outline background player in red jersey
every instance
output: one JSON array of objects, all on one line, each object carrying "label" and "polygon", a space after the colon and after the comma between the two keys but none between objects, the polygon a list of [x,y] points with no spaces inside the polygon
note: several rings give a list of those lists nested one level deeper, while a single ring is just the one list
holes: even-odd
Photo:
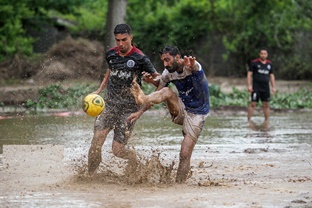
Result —
[{"label": "background player in red jersey", "polygon": [[248,121],[250,125],[252,123],[251,118],[254,112],[254,110],[259,99],[262,101],[264,116],[265,120],[264,121],[264,125],[268,125],[269,121],[270,111],[269,100],[270,102],[270,84],[271,82],[272,92],[274,95],[276,91],[275,86],[275,78],[271,61],[267,59],[268,55],[268,50],[265,48],[260,48],[259,58],[252,61],[248,70],[247,77],[248,90],[251,94],[251,102],[248,108]]}]

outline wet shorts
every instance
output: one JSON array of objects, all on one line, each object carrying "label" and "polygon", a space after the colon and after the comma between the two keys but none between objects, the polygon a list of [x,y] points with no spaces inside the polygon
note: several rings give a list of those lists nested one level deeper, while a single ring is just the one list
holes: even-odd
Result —
[{"label": "wet shorts", "polygon": [[196,143],[204,126],[205,121],[208,116],[208,114],[203,115],[199,114],[195,114],[188,112],[185,110],[185,106],[181,99],[179,97],[179,112],[177,116],[172,118],[173,123],[177,124],[182,125],[182,129],[183,135],[184,135],[188,134],[193,140]]},{"label": "wet shorts", "polygon": [[133,129],[135,125],[135,122],[130,123],[126,123],[126,120],[131,113],[129,112],[116,111],[116,108],[115,110],[106,105],[106,106],[103,112],[96,118],[94,126],[94,130],[97,131],[103,130],[108,128],[114,130],[114,135],[113,139],[118,142],[122,144],[127,144],[128,141],[132,133]]},{"label": "wet shorts", "polygon": [[251,101],[254,102],[258,102],[259,100],[259,99],[263,102],[269,102],[270,100],[270,91],[268,90],[264,91],[260,91],[256,90],[252,92],[251,95]]}]

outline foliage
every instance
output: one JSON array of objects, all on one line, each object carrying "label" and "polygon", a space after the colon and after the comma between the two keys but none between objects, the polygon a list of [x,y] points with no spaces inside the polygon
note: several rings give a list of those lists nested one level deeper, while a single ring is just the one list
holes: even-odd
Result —
[{"label": "foliage", "polygon": [[67,89],[66,89],[59,84],[53,84],[39,90],[39,95],[37,99],[38,100],[27,100],[27,101],[24,106],[27,108],[34,109],[46,109],[44,108],[53,109],[76,109],[81,107],[83,98],[88,94],[91,92],[95,91],[96,89],[95,87],[89,84],[81,85],[78,84],[74,86]]},{"label": "foliage", "polygon": [[233,88],[232,93],[227,94],[222,92],[220,86],[213,84],[212,83],[209,87],[210,93],[210,102],[212,109],[213,107],[226,106],[246,106],[248,102],[249,94],[247,91],[240,91],[236,88]]},{"label": "foliage", "polygon": [[60,13],[66,13],[75,12],[72,10],[75,6],[79,6],[81,1],[79,0],[61,0],[57,1],[49,0],[42,0],[38,1],[34,0],[0,0],[0,61],[2,61],[6,58],[10,57],[17,53],[23,53],[21,54],[31,55],[32,51],[32,44],[34,39],[26,35],[26,27],[30,27],[40,29],[39,25],[42,23],[50,23],[50,19],[47,14],[47,10],[56,10]]},{"label": "foliage", "polygon": [[270,103],[271,107],[275,108],[288,109],[308,108],[312,108],[312,84],[308,87],[310,88],[303,88],[298,91],[299,92],[285,94],[279,93],[277,92]]},{"label": "foliage", "polygon": [[[280,56],[284,56],[284,60],[284,61],[288,60],[291,62],[293,61],[291,54],[296,43],[296,35],[295,31],[301,31],[308,26],[311,30],[311,18],[307,18],[307,15],[301,14],[300,12],[304,7],[309,5],[311,8],[312,3],[307,1],[300,6],[297,1],[287,0],[283,1],[275,0],[257,0],[253,1],[243,0],[238,0],[236,1],[231,1],[225,9],[222,30],[222,32],[227,35],[223,37],[223,42],[227,50],[226,57],[231,57],[235,59],[237,64],[236,68],[241,68],[241,73],[245,74],[244,64],[247,61],[258,56],[258,48],[265,46],[270,49],[272,60],[278,60]],[[292,68],[292,66],[287,66],[287,68]],[[244,10],[241,10],[243,4]],[[290,58],[285,58],[285,56]]]},{"label": "foliage", "polygon": [[[310,87],[300,89],[300,90],[294,93],[281,93],[277,92],[275,96],[271,95],[270,107],[278,109],[289,109],[308,108],[312,108],[312,85],[308,86]],[[227,94],[222,92],[219,86],[212,84],[210,87],[210,95],[211,107],[228,106],[238,106],[243,107],[247,106],[250,100],[250,94],[246,91],[240,91],[234,87],[232,92]]]},{"label": "foliage", "polygon": [[[245,75],[246,71],[245,66],[246,62],[258,56],[258,48],[263,45],[270,49],[270,58],[273,62],[278,78],[295,79],[312,79],[312,64],[311,60],[312,52],[311,32],[312,26],[312,0],[256,0],[252,1],[246,0],[237,0],[233,1],[223,0],[167,0],[163,1],[155,0],[128,0],[126,21],[134,28],[134,43],[150,56],[152,60],[154,56],[163,45],[172,44],[177,45],[183,54],[194,54],[207,65],[215,72],[227,71],[226,75]],[[30,27],[40,29],[41,24],[51,24],[51,17],[60,17],[73,21],[76,26],[72,28],[72,34],[76,36],[83,36],[91,38],[105,38],[106,15],[108,7],[108,0],[42,0],[38,1],[32,0],[0,0],[0,62],[11,57],[17,53],[32,55],[32,44],[34,39],[27,36],[26,28]],[[212,63],[217,56],[223,57],[222,68],[214,68]],[[216,39],[222,49],[215,51]],[[216,53],[209,58],[209,53]]]},{"label": "foliage", "polygon": [[[135,28],[134,33],[137,40],[145,40],[141,42],[136,40],[136,42],[139,46],[155,53],[164,45],[171,44],[178,45],[183,51],[194,50],[196,46],[196,40],[201,39],[209,30],[211,28],[207,19],[210,9],[209,3],[205,0],[194,1],[190,0],[176,1],[167,1],[161,2],[153,0],[145,1],[133,0],[128,2],[128,9],[127,11],[128,17],[127,21]],[[146,11],[151,11],[147,13]]]},{"label": "foliage", "polygon": [[[85,96],[91,92],[96,91],[96,86],[88,84],[78,85],[78,84],[71,87],[65,89],[64,87],[58,84],[52,84],[40,90],[37,100],[29,100],[23,105],[27,108],[36,110],[39,109],[68,109],[72,110],[81,108],[82,101]],[[294,93],[281,93],[277,92],[276,96],[272,96],[270,104],[272,108],[281,109],[289,109],[308,108],[312,108],[312,84],[308,88],[304,88]],[[209,88],[210,90],[210,102],[211,108],[214,108],[222,106],[234,106],[247,107],[250,97],[249,93],[246,91],[241,91],[235,88],[234,87],[231,93],[223,93],[219,85],[211,84]],[[145,94],[149,94],[153,92],[155,88],[149,84],[143,83],[142,88]],[[164,108],[164,103],[153,106],[153,110],[154,109]]]},{"label": "foliage", "polygon": [[82,1],[80,6],[76,6],[72,9],[76,12],[63,14],[56,11],[50,12],[50,15],[56,15],[72,21],[76,22],[76,26],[71,28],[73,34],[85,36],[89,37],[94,36],[98,37],[104,35],[104,31],[106,23],[105,21],[108,7],[108,0],[96,0],[91,1],[86,0]]},{"label": "foliage", "polygon": [[32,45],[33,39],[29,37],[25,37],[25,31],[23,28],[23,19],[29,18],[33,15],[33,11],[27,7],[27,1],[25,0],[18,1],[6,0],[2,0],[0,3],[0,61],[3,61],[5,57],[13,55],[17,53],[30,54],[32,51]]}]

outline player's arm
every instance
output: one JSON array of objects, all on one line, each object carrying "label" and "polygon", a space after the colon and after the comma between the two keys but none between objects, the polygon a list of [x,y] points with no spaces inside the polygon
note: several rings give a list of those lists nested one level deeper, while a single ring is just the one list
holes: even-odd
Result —
[{"label": "player's arm", "polygon": [[130,123],[134,122],[139,119],[142,114],[146,111],[150,109],[153,106],[149,104],[145,104],[140,106],[142,107],[137,111],[133,113],[131,113],[128,117],[126,121],[127,123],[131,122]]},{"label": "player's arm", "polygon": [[272,89],[272,93],[275,94],[276,93],[275,84],[275,77],[273,73],[271,73],[270,76],[270,81]]},{"label": "player's arm", "polygon": [[253,91],[252,84],[252,76],[253,72],[252,71],[248,71],[247,74],[247,83],[248,91],[251,92]]},{"label": "player's arm", "polygon": [[189,67],[187,68],[191,71],[199,71],[200,67],[198,62],[196,62],[196,58],[192,56],[184,56],[183,59],[183,65],[187,67]]},{"label": "player's arm", "polygon": [[108,81],[110,73],[110,69],[108,68],[105,74],[101,84],[99,88],[94,92],[92,93],[98,94],[100,93],[106,88]]},{"label": "player's arm", "polygon": [[152,84],[156,87],[158,87],[159,83],[160,75],[158,72],[156,72],[152,74],[149,73],[144,71],[143,73],[142,71],[143,79],[144,81],[148,83]]}]

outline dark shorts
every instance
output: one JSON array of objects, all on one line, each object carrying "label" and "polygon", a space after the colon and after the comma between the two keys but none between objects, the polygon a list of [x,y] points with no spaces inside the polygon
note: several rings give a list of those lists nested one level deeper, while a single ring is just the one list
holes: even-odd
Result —
[{"label": "dark shorts", "polygon": [[126,122],[126,120],[131,113],[132,112],[113,109],[106,105],[105,109],[104,110],[96,119],[94,125],[94,130],[97,131],[103,130],[108,128],[112,130],[114,130],[114,135],[113,139],[118,142],[122,144],[127,144],[128,141],[132,133],[133,129],[135,125],[135,122],[129,123]]},{"label": "dark shorts", "polygon": [[261,91],[259,90],[254,90],[251,94],[251,101],[254,102],[259,102],[259,98],[262,102],[269,102],[270,100],[270,90]]}]

